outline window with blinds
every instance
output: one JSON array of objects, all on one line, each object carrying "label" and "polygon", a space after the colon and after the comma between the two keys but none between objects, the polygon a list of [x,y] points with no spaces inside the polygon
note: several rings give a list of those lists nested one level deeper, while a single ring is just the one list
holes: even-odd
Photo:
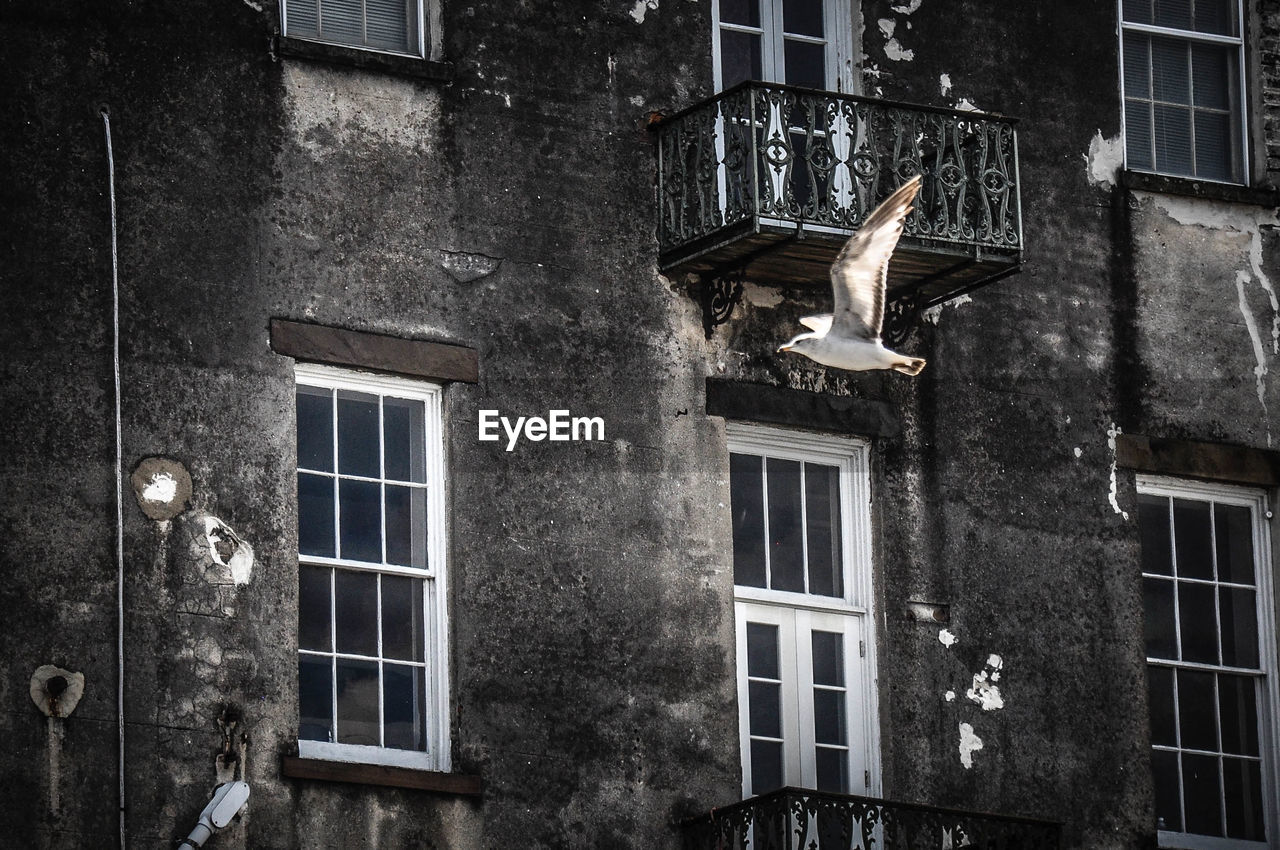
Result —
[{"label": "window with blinds", "polygon": [[1241,78],[1243,43],[1238,0],[1122,0],[1123,27],[1122,50],[1126,168],[1224,182],[1246,182],[1243,145],[1243,102]]},{"label": "window with blinds", "polygon": [[422,0],[282,0],[283,30],[287,37],[332,43],[373,50],[419,56],[423,55]]}]

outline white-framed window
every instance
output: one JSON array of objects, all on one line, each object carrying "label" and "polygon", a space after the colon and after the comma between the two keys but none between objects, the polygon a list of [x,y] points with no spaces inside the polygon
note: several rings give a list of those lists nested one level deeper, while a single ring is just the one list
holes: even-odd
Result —
[{"label": "white-framed window", "polygon": [[727,426],[733,535],[739,707],[744,798],[789,785],[856,794],[879,792],[879,752],[871,578],[869,479],[866,442],[732,423]]},{"label": "white-framed window", "polygon": [[852,10],[847,0],[713,0],[713,46],[715,85],[717,91],[725,90],[745,80],[774,82],[821,90],[852,91]]},{"label": "white-framed window", "polygon": [[281,0],[282,29],[285,36],[370,50],[425,57],[427,17],[431,10],[425,4],[431,0]]},{"label": "white-framed window", "polygon": [[1123,116],[1126,168],[1136,170],[1222,182],[1243,183],[1248,181],[1245,136],[1244,46],[1241,0],[1121,0],[1121,36]]},{"label": "white-framed window", "polygon": [[443,447],[440,387],[434,384],[300,363],[296,365],[299,588],[299,751],[301,756],[444,770],[449,770],[448,695]]},{"label": "white-framed window", "polygon": [[1148,476],[1138,476],[1138,517],[1141,535],[1145,632],[1153,774],[1160,847],[1235,850],[1276,846],[1277,699],[1276,636],[1272,574],[1265,495],[1261,491]]}]

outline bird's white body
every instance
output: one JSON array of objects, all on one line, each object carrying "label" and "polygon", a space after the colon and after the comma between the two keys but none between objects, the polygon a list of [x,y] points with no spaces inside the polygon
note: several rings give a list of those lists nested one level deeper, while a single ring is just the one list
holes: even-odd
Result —
[{"label": "bird's white body", "polygon": [[798,336],[782,348],[801,354],[823,365],[853,371],[892,369],[908,371],[917,359],[899,354],[884,347],[880,339],[867,340],[847,337],[830,337],[824,334],[811,333]]},{"label": "bird's white body", "polygon": [[845,244],[831,268],[834,308],[832,313],[803,317],[799,321],[811,331],[800,334],[778,350],[800,354],[824,365],[851,371],[894,370],[910,375],[917,375],[925,365],[925,359],[902,355],[884,348],[880,336],[883,318],[889,260],[903,230],[906,217],[921,185],[921,178],[916,176],[906,182],[869,215],[863,225]]}]

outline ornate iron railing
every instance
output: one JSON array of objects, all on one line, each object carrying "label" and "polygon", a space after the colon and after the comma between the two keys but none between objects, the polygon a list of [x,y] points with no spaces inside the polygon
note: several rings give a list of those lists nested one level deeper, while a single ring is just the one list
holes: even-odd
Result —
[{"label": "ornate iron railing", "polygon": [[926,176],[916,208],[906,223],[906,235],[968,246],[1019,251],[1022,244],[1015,128],[1011,119],[980,113],[924,107],[760,82],[746,82],[665,120],[659,126],[660,245],[664,254],[715,235],[717,231],[745,221],[767,219],[795,225],[855,229],[880,200],[918,172]]},{"label": "ornate iron railing", "polygon": [[962,850],[1058,850],[1061,840],[1061,824],[1041,820],[961,811],[849,795],[785,788],[720,809],[683,823],[683,850]]}]

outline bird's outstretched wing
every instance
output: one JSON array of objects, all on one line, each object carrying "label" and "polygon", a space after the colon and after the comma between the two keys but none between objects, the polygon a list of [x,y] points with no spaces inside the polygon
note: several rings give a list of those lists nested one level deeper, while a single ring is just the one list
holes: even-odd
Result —
[{"label": "bird's outstretched wing", "polygon": [[828,333],[832,325],[833,319],[833,314],[829,313],[825,313],[802,317],[798,320],[802,325],[821,335]]},{"label": "bird's outstretched wing", "polygon": [[834,297],[834,328],[840,336],[875,339],[880,338],[884,309],[885,287],[889,260],[902,232],[905,219],[921,185],[921,177],[916,175],[881,203],[843,247],[832,266],[831,273]]}]

